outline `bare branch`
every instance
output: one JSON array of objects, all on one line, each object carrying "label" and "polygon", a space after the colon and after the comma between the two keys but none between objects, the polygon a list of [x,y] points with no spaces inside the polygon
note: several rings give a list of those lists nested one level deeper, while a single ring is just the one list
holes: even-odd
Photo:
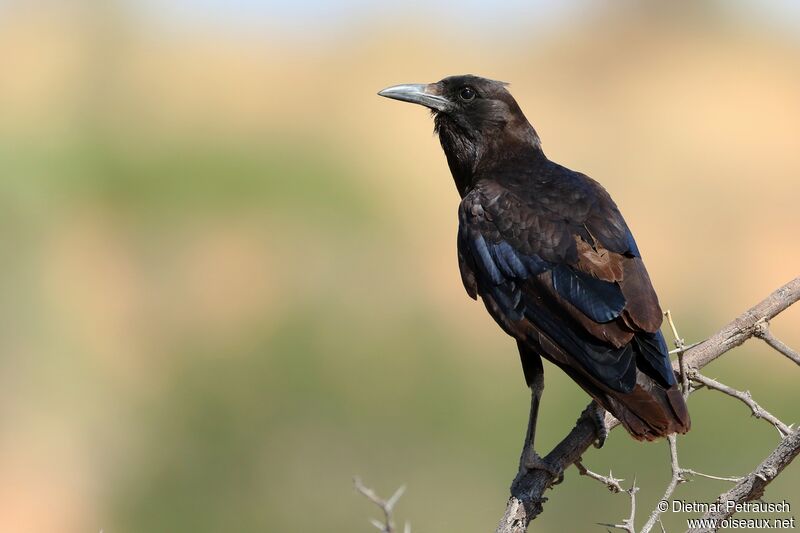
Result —
[{"label": "bare branch", "polygon": [[[680,483],[690,481],[685,477],[691,475],[710,479],[733,482],[738,482],[745,478],[737,477],[724,477],[709,475],[690,469],[680,467],[677,455],[676,435],[671,435],[668,439],[672,472],[672,476],[664,495],[661,501],[668,501]],[[601,483],[613,493],[626,492],[632,497],[632,509],[630,518],[621,524],[599,524],[606,526],[633,532],[633,528],[635,513],[635,499],[630,491],[636,489],[635,479],[632,488],[628,490],[623,489],[620,483],[622,479],[614,478],[611,472],[608,477],[601,475],[587,469],[579,459],[574,463],[580,474],[591,478]],[[660,516],[664,511],[656,507],[650,516],[641,533],[647,533],[658,523],[663,533],[665,531]]]},{"label": "bare branch", "polygon": [[800,354],[772,335],[771,331],[769,329],[769,322],[766,320],[758,323],[754,335],[763,340],[774,349],[778,351],[797,364],[800,365]]},{"label": "bare branch", "polygon": [[696,342],[689,345],[678,348],[673,349],[668,352],[669,355],[673,355],[682,352],[684,352],[689,349],[699,345],[702,341],[698,342]]},{"label": "bare branch", "polygon": [[672,331],[675,345],[678,351],[684,351],[686,346],[684,339],[679,336],[677,329],[672,318],[671,311],[667,310],[664,315]]},{"label": "bare branch", "polygon": [[[676,434],[668,435],[668,441],[670,453],[670,457],[672,476],[670,481],[661,500],[668,502],[672,495],[679,484],[685,482],[684,472],[679,466],[677,454]],[[657,506],[652,512],[648,520],[643,527],[642,533],[648,533],[657,522],[660,521],[660,516],[663,511]]]},{"label": "bare branch", "polygon": [[[728,491],[720,495],[714,502],[720,505],[713,506],[712,511],[705,514],[702,518],[707,519],[721,520],[728,518],[736,512],[736,506],[748,502],[760,499],[763,495],[765,489],[800,452],[800,430],[796,430],[781,441],[777,448],[752,472],[742,479]],[[693,529],[688,533],[698,533],[702,530]]]},{"label": "bare branch", "polygon": [[639,489],[636,485],[636,479],[634,478],[631,488],[627,491],[630,497],[631,503],[631,509],[630,513],[629,518],[624,521],[622,525],[626,526],[631,533],[635,533],[635,527],[634,523],[636,511],[636,494]]},{"label": "bare branch", "polygon": [[[701,369],[715,359],[755,335],[758,323],[772,318],[800,299],[800,276],[776,290],[760,303],[746,311],[707,340],[685,349],[683,363],[688,372]],[[542,512],[543,504],[546,500],[543,496],[546,489],[552,486],[559,476],[554,473],[536,469],[515,478],[504,514],[497,528],[496,533],[524,533],[530,521]],[[580,458],[595,440],[594,424],[587,417],[581,417],[570,432],[544,459],[557,470],[561,472]],[[610,431],[620,423],[609,414],[605,420]],[[672,364],[674,369],[679,370],[677,361]]]},{"label": "bare branch", "polygon": [[667,310],[664,314],[672,331],[678,360],[679,369],[679,373],[681,380],[681,388],[684,398],[687,398],[690,392],[690,385],[684,357],[686,346],[683,338],[680,337],[672,318],[671,311]]},{"label": "bare branch", "polygon": [[753,399],[749,391],[739,391],[708,377],[701,374],[696,370],[691,370],[690,375],[691,379],[698,382],[711,389],[717,390],[737,399],[746,404],[751,410],[754,416],[765,420],[771,423],[778,431],[782,439],[791,432],[790,428],[761,406]]},{"label": "bare branch", "polygon": [[581,475],[589,477],[598,481],[605,485],[607,489],[613,493],[617,493],[625,491],[619,483],[625,479],[620,479],[614,478],[611,471],[608,476],[603,476],[587,469],[579,459],[575,464],[575,465]]},{"label": "bare branch", "polygon": [[733,482],[738,482],[742,480],[742,477],[728,477],[716,476],[703,473],[690,469],[682,468],[683,474],[688,475],[696,476],[715,480]]},{"label": "bare branch", "polygon": [[607,489],[613,493],[625,492],[629,495],[631,503],[631,511],[629,517],[620,524],[607,524],[603,523],[599,524],[605,526],[623,530],[631,533],[635,533],[634,523],[636,508],[636,499],[635,495],[638,491],[635,478],[630,489],[623,489],[620,483],[623,479],[614,478],[613,473],[610,472],[608,477],[601,475],[589,470],[578,460],[575,465],[581,475],[586,476],[599,482],[604,485]]},{"label": "bare branch", "polygon": [[[402,496],[405,490],[405,486],[400,486],[388,500],[384,500],[377,495],[373,490],[364,485],[359,477],[354,477],[353,480],[356,490],[366,497],[382,510],[384,517],[384,522],[371,518],[370,523],[383,533],[395,533],[394,525],[392,515],[394,507]],[[410,527],[407,522],[404,529],[405,533],[410,533]]]},{"label": "bare branch", "polygon": [[[587,469],[579,459],[574,463],[580,474],[600,482],[612,493],[627,492],[631,498],[631,516],[620,524],[613,524],[601,523],[600,525],[624,530],[630,533],[635,533],[634,526],[636,503],[634,494],[637,490],[635,479],[631,489],[624,490],[620,483],[622,479],[614,478],[613,473],[609,473],[609,476],[604,476]],[[672,476],[664,495],[661,501],[669,501],[677,487],[681,483],[689,481],[686,476],[697,476],[717,480],[733,482],[740,482],[745,478],[739,477],[724,477],[709,475],[690,469],[680,467],[677,455],[677,446],[675,435],[671,435],[668,439],[672,472]],[[657,523],[663,533],[665,532],[661,517],[663,510],[656,507],[651,514],[641,533],[648,533]]]},{"label": "bare branch", "polygon": [[769,320],[800,299],[800,276],[776,290],[760,303],[745,312],[727,325],[709,339],[686,351],[686,363],[688,368],[701,369],[715,359],[735,347],[740,345],[755,334],[757,324],[763,320]]},{"label": "bare branch", "polygon": [[627,489],[623,491],[629,495],[631,508],[629,517],[625,519],[619,524],[610,524],[602,523],[598,524],[604,526],[622,530],[628,533],[636,533],[634,524],[636,509],[636,494],[640,489],[636,486],[636,482],[635,478],[630,489]]}]

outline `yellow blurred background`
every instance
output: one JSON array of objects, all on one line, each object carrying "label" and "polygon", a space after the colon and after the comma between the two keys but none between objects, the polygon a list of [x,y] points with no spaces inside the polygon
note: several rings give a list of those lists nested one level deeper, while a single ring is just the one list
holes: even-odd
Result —
[{"label": "yellow blurred background", "polygon": [[[364,1],[118,1],[0,2],[0,225],[3,268],[0,379],[0,531],[50,533],[369,531],[374,509],[351,489],[355,473],[384,495],[407,483],[397,516],[418,531],[492,531],[502,512],[523,436],[529,402],[514,345],[463,290],[455,262],[456,193],[426,111],[378,98],[375,91],[398,82],[431,82],[450,74],[473,73],[507,81],[553,160],[599,179],[614,196],[636,235],[664,308],[671,309],[687,342],[699,341],[798,273],[800,216],[800,11],[792,2],[600,2],[412,3],[373,5]],[[691,400],[694,430],[679,442],[682,465],[715,475],[747,473],[778,443],[774,430],[729,398],[702,391]],[[797,421],[797,367],[754,340],[709,368],[708,374],[752,394],[786,423]],[[570,470],[535,524],[535,531],[593,531],[626,515],[628,502]],[[616,431],[603,449],[586,455],[586,466],[640,483],[640,508],[651,510],[670,475],[665,443],[641,444]],[[586,395],[550,366],[537,439],[542,451],[565,434],[587,401]],[[794,465],[769,488],[767,501],[786,498],[800,509],[800,468]],[[800,348],[800,309],[791,309],[774,321],[775,335]],[[681,498],[713,499],[727,484],[704,479],[678,488]],[[682,530],[684,516],[667,514],[667,530]]]}]

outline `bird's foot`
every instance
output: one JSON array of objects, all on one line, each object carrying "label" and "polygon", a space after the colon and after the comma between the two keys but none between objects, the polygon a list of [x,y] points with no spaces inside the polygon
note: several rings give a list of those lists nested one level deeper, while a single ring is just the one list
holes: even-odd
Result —
[{"label": "bird's foot", "polygon": [[595,431],[597,439],[594,443],[594,448],[602,448],[608,436],[609,432],[608,428],[605,423],[605,418],[606,410],[597,403],[599,402],[593,401],[591,405],[582,413],[581,418],[586,417],[592,422],[595,427]]},{"label": "bird's foot", "polygon": [[563,471],[550,463],[537,454],[532,448],[530,448],[523,464],[527,470],[543,470],[558,479],[553,484],[559,484],[563,478]]}]

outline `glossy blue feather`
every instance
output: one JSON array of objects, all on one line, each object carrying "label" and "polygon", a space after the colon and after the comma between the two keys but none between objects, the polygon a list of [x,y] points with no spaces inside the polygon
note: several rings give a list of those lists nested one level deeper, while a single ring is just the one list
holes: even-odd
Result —
[{"label": "glossy blue feather", "polygon": [[626,301],[621,289],[616,283],[597,279],[574,269],[566,265],[561,264],[554,267],[552,271],[553,285],[558,294],[569,302],[590,318],[596,322],[602,323],[610,321],[618,317],[624,308]]}]

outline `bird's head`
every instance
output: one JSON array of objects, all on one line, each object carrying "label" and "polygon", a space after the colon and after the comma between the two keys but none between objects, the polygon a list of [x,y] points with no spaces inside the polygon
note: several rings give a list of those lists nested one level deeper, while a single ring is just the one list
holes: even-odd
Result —
[{"label": "bird's head", "polygon": [[408,84],[392,86],[379,92],[380,96],[421,105],[430,109],[435,116],[435,131],[438,133],[452,173],[460,190],[469,185],[480,163],[500,157],[506,157],[510,149],[540,151],[540,142],[537,134],[506,87],[506,83],[471,75],[459,75],[445,78],[438,82],[427,84]]}]

